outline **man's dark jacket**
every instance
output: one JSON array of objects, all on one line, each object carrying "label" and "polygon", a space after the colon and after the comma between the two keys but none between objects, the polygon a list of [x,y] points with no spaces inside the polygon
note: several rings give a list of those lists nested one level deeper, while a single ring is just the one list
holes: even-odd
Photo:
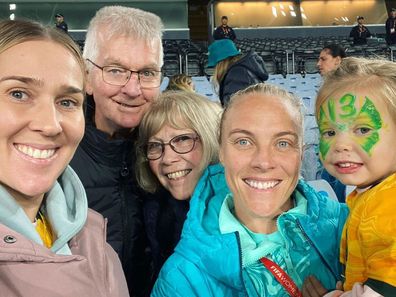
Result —
[{"label": "man's dark jacket", "polygon": [[371,34],[367,27],[363,25],[361,29],[359,25],[353,27],[350,33],[350,37],[354,37],[353,38],[354,45],[358,45],[367,44],[367,37],[368,39],[371,35]]},{"label": "man's dark jacket", "polygon": [[145,251],[147,244],[143,222],[143,212],[142,203],[143,195],[136,182],[134,170],[135,155],[133,135],[129,138],[111,139],[108,134],[96,129],[93,121],[95,108],[93,98],[88,98],[87,102],[86,123],[85,134],[70,164],[77,173],[86,189],[89,207],[99,212],[108,220],[107,229],[107,241],[119,255],[123,266],[131,296],[148,296],[147,292],[150,281],[149,264]]},{"label": "man's dark jacket", "polygon": [[224,26],[220,25],[220,26],[216,28],[213,34],[213,38],[216,40],[225,39],[229,39],[233,41],[236,39],[236,35],[234,31],[231,27],[227,26]]},{"label": "man's dark jacket", "polygon": [[249,86],[257,83],[266,81],[268,78],[268,74],[265,68],[264,62],[262,58],[254,51],[249,52],[239,60],[230,66],[220,84],[219,89],[219,97],[222,104],[224,107],[229,101],[231,95],[240,90],[244,89]]}]

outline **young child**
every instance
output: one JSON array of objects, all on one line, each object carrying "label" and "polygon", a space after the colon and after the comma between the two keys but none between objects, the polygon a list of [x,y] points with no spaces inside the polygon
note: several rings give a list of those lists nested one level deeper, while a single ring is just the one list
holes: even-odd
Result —
[{"label": "young child", "polygon": [[338,69],[327,77],[318,94],[316,105],[316,113],[320,134],[320,158],[328,172],[345,184],[357,187],[347,198],[347,204],[350,210],[350,215],[344,227],[341,243],[340,260],[345,266],[345,278],[343,289],[350,292],[330,292],[328,296],[378,296],[396,296],[396,144],[396,64],[388,61],[353,58],[345,58]]}]

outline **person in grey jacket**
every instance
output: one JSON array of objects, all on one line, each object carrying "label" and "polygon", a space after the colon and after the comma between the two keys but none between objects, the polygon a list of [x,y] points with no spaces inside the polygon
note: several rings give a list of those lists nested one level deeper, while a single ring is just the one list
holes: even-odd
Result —
[{"label": "person in grey jacket", "polygon": [[91,296],[100,297],[125,297],[129,295],[121,264],[115,252],[106,242],[106,222],[100,214],[88,209],[85,190],[77,175],[68,165],[84,133],[85,65],[78,47],[70,37],[59,30],[46,27],[30,21],[8,21],[0,22],[0,131],[0,295],[10,297],[18,296],[47,297]]},{"label": "person in grey jacket", "polygon": [[218,90],[219,98],[223,106],[227,105],[232,94],[249,86],[258,83],[266,81],[268,78],[268,74],[265,68],[263,59],[256,53],[252,51],[244,54],[238,51],[233,41],[226,39],[222,39],[216,41],[209,46],[208,51],[208,67],[216,67],[213,76],[213,82]]}]

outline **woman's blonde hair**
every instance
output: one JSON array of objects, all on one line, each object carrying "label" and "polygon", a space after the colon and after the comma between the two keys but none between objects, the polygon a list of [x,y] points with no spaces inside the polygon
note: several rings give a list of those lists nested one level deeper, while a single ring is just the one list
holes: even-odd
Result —
[{"label": "woman's blonde hair", "polygon": [[[237,92],[231,96],[229,104],[226,107],[222,115],[220,122],[220,126],[218,138],[221,145],[223,129],[225,120],[229,112],[233,107],[236,102],[240,101],[253,94],[268,96],[273,96],[279,98],[279,102],[282,104],[287,103],[295,117],[293,119],[296,123],[299,134],[299,138],[301,149],[303,144],[304,130],[304,115],[303,110],[304,110],[302,101],[296,96],[290,93],[286,90],[274,85],[263,83],[257,83],[259,84],[252,85],[244,89]],[[272,112],[269,109],[268,113]]]},{"label": "woman's blonde hair", "polygon": [[350,57],[343,59],[339,67],[333,72],[326,76],[325,80],[318,93],[315,108],[315,114],[318,121],[319,112],[321,105],[331,96],[343,90],[353,91],[354,90],[366,90],[372,94],[378,95],[378,97],[384,100],[392,117],[396,120],[396,64],[387,60]]},{"label": "woman's blonde hair", "polygon": [[152,193],[156,191],[159,185],[159,181],[150,169],[149,162],[146,157],[146,153],[144,149],[150,138],[156,134],[166,125],[168,125],[176,129],[191,129],[199,136],[203,152],[202,159],[199,170],[203,171],[208,165],[218,162],[218,151],[217,132],[219,120],[222,110],[219,104],[210,101],[206,98],[193,92],[181,91],[169,91],[161,94],[157,100],[152,105],[143,118],[139,126],[139,134],[137,146],[137,155],[136,170],[137,180],[140,186],[145,190]]},{"label": "woman's blonde hair", "polygon": [[213,81],[216,86],[220,85],[226,74],[229,68],[235,63],[242,58],[242,54],[230,57],[229,57],[217,63],[214,70],[213,77]]},{"label": "woman's blonde hair", "polygon": [[192,84],[192,77],[188,75],[184,74],[178,74],[173,76],[172,76],[166,89],[167,91],[171,90],[176,91],[180,90],[185,91],[193,91]]},{"label": "woman's blonde hair", "polygon": [[0,22],[0,54],[10,48],[16,45],[29,41],[35,41],[40,40],[47,41],[51,41],[63,47],[73,56],[80,66],[84,79],[84,92],[86,83],[85,76],[86,71],[85,68],[85,63],[82,57],[79,46],[64,32],[58,29],[45,26],[36,22],[28,20],[4,20]]}]

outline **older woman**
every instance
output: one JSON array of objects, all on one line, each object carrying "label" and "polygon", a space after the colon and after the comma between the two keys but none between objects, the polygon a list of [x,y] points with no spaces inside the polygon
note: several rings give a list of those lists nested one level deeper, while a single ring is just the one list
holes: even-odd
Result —
[{"label": "older woman", "polygon": [[220,132],[220,159],[225,169],[218,165],[210,166],[204,173],[192,197],[190,212],[184,226],[182,238],[172,255],[162,269],[151,296],[288,296],[299,296],[304,279],[312,274],[316,274],[327,289],[334,288],[340,277],[341,268],[338,262],[338,245],[347,211],[345,207],[318,194],[299,178],[302,154],[303,118],[299,101],[285,90],[269,85],[257,84],[235,94],[222,116]]},{"label": "older woman", "polygon": [[153,198],[145,202],[145,216],[146,228],[153,253],[155,271],[157,273],[174,248],[180,237],[181,230],[189,207],[189,200],[198,181],[206,167],[218,161],[218,147],[216,130],[222,109],[218,104],[211,102],[203,96],[187,91],[169,91],[162,94],[144,117],[139,127],[139,145],[137,165],[137,179],[142,188],[148,192],[155,193]]},{"label": "older woman", "polygon": [[0,296],[39,296],[43,297],[64,296],[128,296],[126,284],[118,257],[106,242],[105,233],[105,222],[102,216],[88,209],[84,188],[74,171],[68,165],[84,133],[83,105],[85,93],[85,66],[78,47],[70,37],[58,30],[44,27],[39,24],[26,21],[1,21],[0,26],[0,237]]}]

